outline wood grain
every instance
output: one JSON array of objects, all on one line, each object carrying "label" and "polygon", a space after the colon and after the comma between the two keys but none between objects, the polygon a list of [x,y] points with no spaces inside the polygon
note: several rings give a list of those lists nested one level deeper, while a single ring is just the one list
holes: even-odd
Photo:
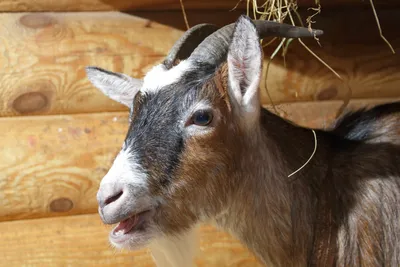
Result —
[{"label": "wood grain", "polygon": [[93,212],[97,211],[96,193],[100,180],[104,176],[122,145],[128,125],[126,114],[117,113],[113,114],[101,114],[65,116],[1,118],[0,124],[5,130],[0,133],[2,151],[0,163],[0,221],[49,216],[57,216]]},{"label": "wood grain", "polygon": [[[173,0],[153,0],[151,1],[141,0],[61,0],[57,1],[49,0],[0,0],[0,12],[20,12],[67,11],[102,11],[121,10],[125,11],[136,10],[180,10],[181,8],[179,1]],[[185,9],[206,9],[211,10],[222,9],[227,11],[233,9],[238,3],[238,8],[246,8],[247,0],[221,0],[217,1],[205,0],[184,0]],[[324,7],[353,6],[369,6],[369,1],[351,0],[322,0],[320,4]],[[394,0],[385,0],[383,1],[376,1],[375,6],[392,6],[399,5],[398,1]],[[315,6],[315,0],[298,0],[299,7],[311,7]],[[260,5],[264,2],[258,1],[258,4]]]},{"label": "wood grain", "polygon": [[[102,224],[97,214],[86,215],[8,222],[0,222],[0,266],[38,266],[42,267],[49,266],[115,266],[120,265],[125,266],[146,267],[155,266],[147,249],[133,252],[127,251],[117,251],[108,244],[108,228]],[[205,224],[200,230],[200,252],[196,262],[198,267],[256,267],[261,266],[256,260],[253,255],[236,240],[229,235]]]},{"label": "wood grain", "polygon": [[[324,30],[324,35],[319,38],[321,47],[314,39],[302,39],[311,49],[317,55],[338,73],[342,77],[343,81],[338,78],[326,67],[313,56],[297,41],[291,42],[286,57],[286,65],[283,57],[279,54],[273,59],[274,65],[271,66],[266,82],[264,77],[261,85],[263,89],[267,84],[272,100],[278,102],[336,100],[344,98],[348,91],[349,86],[352,91],[352,97],[360,99],[386,97],[400,97],[400,91],[400,37],[396,32],[395,26],[400,22],[397,10],[383,10],[379,12],[381,19],[381,25],[384,30],[385,36],[391,43],[397,54],[392,54],[386,43],[380,38],[377,27],[370,10],[358,11],[342,10],[326,11],[315,19],[316,23],[312,27]],[[266,59],[272,54],[278,43],[264,49]],[[270,103],[264,89],[263,96],[263,103]]]},{"label": "wood grain", "polygon": [[[109,113],[50,116],[12,117],[0,119],[0,124],[4,130],[0,134],[2,152],[0,156],[0,221],[15,220],[46,217],[53,217],[97,212],[96,192],[100,181],[110,167],[114,158],[120,149],[128,127],[127,113],[123,112]],[[280,115],[302,126],[320,128],[328,127],[333,120],[340,105],[341,101],[316,102],[284,104],[276,106]],[[399,100],[395,99],[356,100],[349,103],[351,109]],[[266,107],[272,110],[271,105]]]},{"label": "wood grain", "polygon": [[[132,15],[115,12],[79,12],[75,13],[0,13],[0,63],[2,67],[0,74],[0,116],[68,114],[116,111],[126,111],[125,107],[107,98],[88,82],[83,68],[87,65],[95,65],[115,71],[123,72],[140,79],[153,65],[161,61],[172,45],[182,34],[183,23],[180,12],[138,12]],[[315,27],[323,28],[326,34],[320,38],[322,47],[318,47],[313,39],[304,41],[324,60],[334,68],[352,88],[353,98],[394,97],[400,96],[399,83],[400,57],[398,53],[393,55],[377,33],[375,22],[369,10],[346,12],[336,10],[327,12],[319,16]],[[268,90],[274,103],[338,99],[342,99],[348,88],[297,42],[291,42],[286,59],[286,67],[282,57],[278,54],[272,62],[267,79]],[[192,24],[209,22],[222,25],[235,21],[241,12],[200,12],[187,12]],[[397,33],[398,16],[395,10],[384,10],[379,12],[384,33],[397,51],[400,47],[400,37]],[[265,76],[261,84],[262,103],[271,103],[264,88]],[[265,66],[277,43],[265,48]]]},{"label": "wood grain", "polygon": [[[306,102],[283,103],[276,105],[274,110],[273,105],[264,105],[264,107],[280,116],[293,122],[300,126],[318,129],[329,129],[334,121],[336,120],[337,113],[342,104],[342,101],[336,100],[328,100],[330,101]],[[400,97],[398,98],[384,98],[352,100],[346,109],[345,112],[362,108],[370,108],[379,104],[389,103],[393,102],[400,101]]]},{"label": "wood grain", "polygon": [[[136,1],[128,0],[61,0],[57,1],[47,0],[35,0],[34,2],[29,0],[0,0],[0,11],[4,12],[28,12],[37,11],[41,12],[46,11],[109,11],[121,10],[123,11],[144,9],[159,10],[169,10],[174,9],[176,10],[181,8],[179,0],[178,1],[172,0],[154,0],[150,1],[142,0],[134,0]],[[191,9],[218,9],[220,8],[228,10],[234,8],[236,4],[239,0],[222,0],[218,1],[204,0],[200,1],[194,0],[185,0],[184,3],[186,8]]]},{"label": "wood grain", "polygon": [[[388,46],[381,38],[371,9],[334,8],[336,9],[324,9],[322,13],[315,17],[313,27],[324,30],[324,35],[319,38],[320,46],[314,39],[303,39],[306,45],[323,60],[342,76],[344,83],[310,53],[297,41],[291,42],[285,60],[279,52],[271,63],[266,83],[265,71],[270,57],[278,45],[279,39],[264,49],[264,75],[261,81],[261,94],[263,103],[271,103],[265,90],[265,84],[267,84],[269,92],[274,103],[283,103],[299,101],[342,100],[348,91],[347,83],[351,88],[353,98],[362,99],[381,97],[399,97],[400,65],[400,37],[397,33],[397,26],[400,22],[398,14],[399,9],[378,8],[377,10],[384,35],[390,41],[397,54],[392,54]],[[189,10],[187,13],[190,24],[211,23],[221,26],[234,22],[243,11],[236,12]],[[174,12],[133,12],[134,15],[182,30],[186,29],[184,21],[175,15],[179,19],[172,19]],[[299,10],[304,24],[311,11]],[[384,0],[378,2],[385,4]],[[269,38],[263,43],[268,43]]]},{"label": "wood grain", "polygon": [[44,114],[66,114],[126,110],[123,106],[111,101],[92,86],[86,78],[84,67],[88,65],[96,65],[105,67],[115,71],[125,72],[138,77],[142,77],[146,71],[162,58],[181,34],[178,30],[129,15],[115,12],[95,13],[36,13],[0,14],[0,64],[2,68],[0,72],[0,116]]}]

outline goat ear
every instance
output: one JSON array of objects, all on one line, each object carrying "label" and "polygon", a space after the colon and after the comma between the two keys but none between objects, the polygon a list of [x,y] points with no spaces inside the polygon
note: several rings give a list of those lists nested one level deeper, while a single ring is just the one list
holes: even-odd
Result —
[{"label": "goat ear", "polygon": [[259,38],[256,27],[250,19],[246,16],[241,16],[236,23],[227,57],[228,71],[229,89],[232,96],[240,107],[245,113],[251,113],[248,115],[254,115],[259,112],[260,106],[258,92],[259,83],[262,69],[262,51]]},{"label": "goat ear", "polygon": [[92,84],[110,98],[122,104],[131,108],[133,103],[133,100],[136,94],[141,88],[142,84],[142,80],[132,78],[124,74],[112,72],[96,67],[88,66],[90,67],[86,67],[86,73],[89,80]]}]

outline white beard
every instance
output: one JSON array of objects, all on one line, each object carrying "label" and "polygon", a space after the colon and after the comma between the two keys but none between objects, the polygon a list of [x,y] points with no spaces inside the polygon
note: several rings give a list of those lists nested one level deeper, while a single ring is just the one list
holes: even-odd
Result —
[{"label": "white beard", "polygon": [[153,259],[155,262],[157,267],[196,267],[195,258],[198,252],[199,244],[199,240],[198,227],[196,226],[190,230],[185,233],[178,236],[156,238],[150,245],[150,248]]}]

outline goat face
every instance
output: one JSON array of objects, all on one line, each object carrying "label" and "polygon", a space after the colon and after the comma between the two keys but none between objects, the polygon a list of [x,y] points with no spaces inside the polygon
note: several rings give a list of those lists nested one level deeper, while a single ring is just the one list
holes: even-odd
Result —
[{"label": "goat face", "polygon": [[[115,246],[133,248],[139,247],[156,235],[161,233],[171,234],[184,230],[196,223],[201,214],[197,207],[207,207],[217,195],[216,189],[223,185],[222,179],[229,166],[230,151],[226,149],[230,141],[232,117],[226,100],[215,87],[214,76],[204,70],[194,69],[185,69],[177,82],[167,84],[168,77],[165,77],[164,84],[157,88],[146,86],[146,81],[140,89],[132,89],[137,91],[132,101],[130,112],[130,126],[122,148],[109,171],[102,180],[98,193],[99,211],[103,221],[110,224],[124,221],[110,233],[110,240]],[[97,69],[88,69],[89,77],[114,83],[122,76],[113,74]],[[150,78],[160,81],[160,77],[175,70],[164,71],[162,66],[158,66],[146,75],[145,81]],[[127,233],[117,231],[122,230],[127,231],[134,226],[134,230]],[[187,65],[186,61],[179,64]]]},{"label": "goat face", "polygon": [[96,67],[87,67],[88,79],[104,93],[112,99],[124,104],[130,108],[130,126],[123,147],[106,176],[102,179],[98,193],[99,212],[103,221],[109,224],[119,223],[110,234],[110,242],[117,247],[135,249],[146,245],[152,238],[162,234],[176,234],[193,226],[198,222],[218,214],[235,185],[234,172],[239,166],[240,150],[249,130],[257,126],[260,107],[258,96],[258,88],[262,63],[262,52],[256,27],[249,18],[242,16],[230,30],[228,47],[215,53],[221,60],[214,62],[206,61],[214,51],[203,51],[198,58],[199,51],[192,53],[190,57],[182,61],[178,65],[169,67],[164,63],[155,67],[141,80],[135,79],[123,74],[110,72]]}]

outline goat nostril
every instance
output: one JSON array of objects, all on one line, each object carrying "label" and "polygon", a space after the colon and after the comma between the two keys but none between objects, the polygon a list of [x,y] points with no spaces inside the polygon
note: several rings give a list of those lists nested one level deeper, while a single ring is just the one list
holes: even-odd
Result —
[{"label": "goat nostril", "polygon": [[107,205],[119,199],[123,193],[123,191],[120,192],[116,195],[108,198],[107,200],[106,198],[105,205]]}]

